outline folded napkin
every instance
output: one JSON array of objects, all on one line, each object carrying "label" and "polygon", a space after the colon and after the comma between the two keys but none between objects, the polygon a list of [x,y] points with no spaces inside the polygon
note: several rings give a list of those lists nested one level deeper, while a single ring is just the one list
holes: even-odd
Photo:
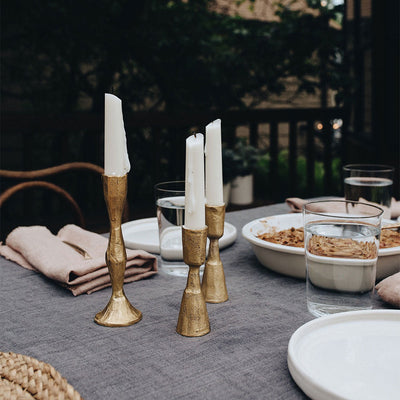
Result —
[{"label": "folded napkin", "polygon": [[400,272],[399,272],[384,279],[376,285],[377,292],[382,299],[387,302],[399,308],[400,308]]},{"label": "folded napkin", "polygon": [[[45,226],[18,227],[11,232],[6,239],[6,244],[0,246],[0,255],[19,264],[23,267],[40,272],[49,278],[54,280],[71,291],[75,296],[85,293],[89,294],[95,291],[111,286],[110,276],[105,261],[105,254],[108,244],[108,239],[96,233],[90,232],[75,225],[67,225],[58,232],[57,236],[53,235]],[[124,283],[131,282],[157,274],[158,269],[156,257],[144,251],[127,249],[127,260]],[[82,249],[86,254],[82,254]]]},{"label": "folded napkin", "polygon": [[[387,219],[396,218],[400,216],[400,201],[396,201],[393,197],[392,200],[390,210],[385,207],[381,207],[384,211],[383,218]],[[292,212],[301,212],[303,205],[309,202],[309,200],[293,197],[291,198],[287,198],[286,201],[287,204],[290,208]],[[329,207],[329,210],[325,208],[323,203],[321,203],[321,207],[320,212],[324,212],[328,211],[333,212],[345,212],[344,207],[338,204],[338,209],[332,209],[332,207]],[[332,198],[332,200],[344,200],[344,198]],[[367,204],[374,204],[363,200],[364,199],[360,199],[361,202],[365,202]]]}]

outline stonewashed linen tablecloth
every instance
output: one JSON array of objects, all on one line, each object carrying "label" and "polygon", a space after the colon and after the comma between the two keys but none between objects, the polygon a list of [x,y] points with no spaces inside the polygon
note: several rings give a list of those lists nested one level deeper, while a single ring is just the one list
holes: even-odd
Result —
[{"label": "stonewashed linen tablecloth", "polygon": [[[121,328],[105,328],[93,322],[94,315],[105,307],[110,297],[110,288],[92,294],[75,297],[69,292],[41,275],[0,258],[0,351],[24,354],[50,364],[87,400],[110,399],[300,399],[306,398],[291,378],[286,362],[288,341],[295,330],[313,318],[306,309],[305,282],[269,271],[258,263],[249,243],[241,236],[241,229],[247,222],[260,217],[288,213],[289,209],[285,203],[227,213],[226,220],[238,228],[238,238],[232,246],[221,251],[221,258],[224,264],[229,301],[225,303],[207,305],[211,328],[209,335],[198,338],[181,337],[175,330],[183,291],[186,285],[186,278],[173,277],[160,273],[154,277],[125,285],[124,289],[131,303],[143,312],[143,320],[133,326]],[[376,297],[375,308],[388,307]]]}]

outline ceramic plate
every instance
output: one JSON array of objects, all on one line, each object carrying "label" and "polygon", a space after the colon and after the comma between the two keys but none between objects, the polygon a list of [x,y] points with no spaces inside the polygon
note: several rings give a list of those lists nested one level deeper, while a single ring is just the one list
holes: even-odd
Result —
[{"label": "ceramic plate", "polygon": [[[159,254],[159,239],[157,221],[157,217],[144,219],[132,221],[122,224],[122,231],[126,247],[132,249],[141,249],[155,254]],[[219,241],[220,250],[232,244],[236,240],[237,234],[237,229],[232,224],[225,222],[224,229],[224,234]],[[181,231],[179,229],[179,236]]]},{"label": "ceramic plate", "polygon": [[289,342],[287,360],[290,373],[297,384],[310,398],[319,400],[344,399],[381,399],[390,400],[399,398],[400,388],[400,370],[399,366],[400,354],[400,310],[371,310],[363,311],[346,312],[318,318],[300,327],[292,336]]},{"label": "ceramic plate", "polygon": [[[243,237],[249,241],[257,258],[262,265],[276,272],[290,276],[305,279],[306,271],[304,248],[288,246],[268,242],[257,237],[258,234],[276,229],[278,231],[293,228],[303,227],[303,218],[301,213],[291,213],[256,219],[250,222],[243,227],[242,232]],[[381,279],[400,271],[400,246],[397,247],[380,249],[377,265],[377,279]],[[383,220],[382,225],[392,223],[390,220]]]}]

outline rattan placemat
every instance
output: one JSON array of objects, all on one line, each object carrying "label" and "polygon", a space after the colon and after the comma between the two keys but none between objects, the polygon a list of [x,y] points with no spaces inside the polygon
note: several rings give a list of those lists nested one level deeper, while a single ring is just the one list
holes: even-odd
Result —
[{"label": "rattan placemat", "polygon": [[10,352],[6,353],[0,351],[0,399],[8,399],[12,400],[17,399],[22,399],[65,400],[81,400],[82,398],[78,392],[63,378],[57,370],[49,364],[37,360],[37,359],[27,356]]}]

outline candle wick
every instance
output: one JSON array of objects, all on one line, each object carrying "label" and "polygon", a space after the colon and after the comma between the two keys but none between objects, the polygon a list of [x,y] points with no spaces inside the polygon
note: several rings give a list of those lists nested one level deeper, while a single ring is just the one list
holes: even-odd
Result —
[{"label": "candle wick", "polygon": [[196,133],[194,133],[194,137],[196,138]]}]

